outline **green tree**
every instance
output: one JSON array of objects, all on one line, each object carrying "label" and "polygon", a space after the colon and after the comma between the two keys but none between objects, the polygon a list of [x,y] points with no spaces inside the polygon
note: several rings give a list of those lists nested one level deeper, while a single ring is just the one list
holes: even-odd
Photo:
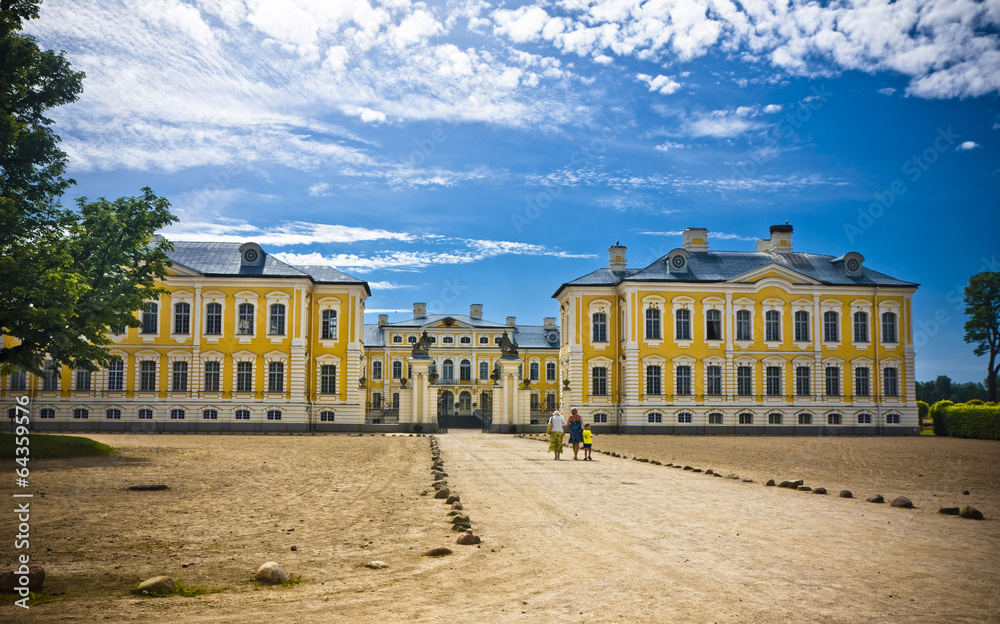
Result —
[{"label": "green tree", "polygon": [[76,100],[82,89],[83,73],[72,71],[63,54],[40,50],[34,38],[21,32],[25,21],[38,17],[40,0],[0,0],[0,285],[0,334],[14,338],[16,344],[0,344],[0,375],[17,368],[40,373],[46,354],[59,363],[92,369],[113,359],[99,346],[108,342],[103,336],[110,325],[138,325],[132,314],[146,297],[157,295],[153,280],[166,274],[168,242],[153,243],[154,232],[174,220],[166,201],[145,188],[141,197],[89,203],[81,198],[75,211],[62,208],[60,197],[74,181],[64,178],[68,156],[58,148],[59,138],[52,130],[45,111]]},{"label": "green tree", "polygon": [[997,357],[1000,352],[1000,272],[984,272],[972,276],[964,292],[966,308],[965,312],[970,318],[965,324],[965,341],[976,345],[973,352],[978,356],[988,355],[987,374],[986,380],[988,400],[994,403],[997,399],[997,375],[1000,364]]}]

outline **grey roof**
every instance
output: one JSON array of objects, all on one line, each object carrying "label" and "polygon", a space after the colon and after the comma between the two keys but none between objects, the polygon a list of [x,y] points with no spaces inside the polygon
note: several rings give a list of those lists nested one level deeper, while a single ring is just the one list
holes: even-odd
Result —
[{"label": "grey roof", "polygon": [[241,261],[240,243],[222,242],[196,242],[174,241],[173,250],[167,254],[171,262],[208,276],[232,276],[306,278],[316,283],[352,283],[364,285],[370,295],[368,283],[345,274],[331,267],[321,266],[292,266],[265,252],[263,265],[254,267],[244,266]]},{"label": "grey roof", "polygon": [[[512,337],[520,348],[533,349],[544,348],[559,349],[559,327],[551,327],[524,325],[517,325],[513,327]],[[375,324],[364,324],[363,342],[365,347],[379,347],[387,345],[383,329],[387,327],[400,328],[420,328],[427,324],[415,324],[409,321],[388,324],[382,327]],[[502,329],[511,330],[510,326],[486,321],[478,321],[480,327],[488,329]],[[430,315],[439,319],[447,317],[462,319],[463,315]],[[473,348],[483,348],[483,345],[473,345]],[[554,340],[547,340],[548,335],[553,336]],[[440,348],[444,345],[435,345],[431,348]],[[491,344],[491,348],[500,348],[495,344]],[[417,321],[422,321],[426,319],[410,319]]]},{"label": "grey roof", "polygon": [[670,273],[664,256],[643,269],[631,269],[624,271],[612,271],[608,269],[600,269],[572,281],[562,284],[553,296],[557,296],[566,286],[615,285],[624,281],[701,282],[718,282],[727,281],[746,273],[771,265],[781,266],[828,285],[863,285],[897,287],[913,287],[917,284],[896,279],[863,266],[860,275],[850,276],[845,273],[842,263],[843,256],[838,258],[828,255],[800,253],[796,252],[785,254],[762,252],[697,251],[688,253],[688,271],[684,273]]}]

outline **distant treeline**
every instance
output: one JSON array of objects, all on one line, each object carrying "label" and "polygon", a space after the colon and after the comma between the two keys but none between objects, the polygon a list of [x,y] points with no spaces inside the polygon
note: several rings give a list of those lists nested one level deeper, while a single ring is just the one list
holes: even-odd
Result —
[{"label": "distant treeline", "polygon": [[947,400],[956,403],[964,403],[973,400],[987,401],[988,393],[984,384],[980,382],[953,383],[949,377],[942,375],[933,381],[923,382],[916,382],[916,399],[932,405],[938,401]]}]

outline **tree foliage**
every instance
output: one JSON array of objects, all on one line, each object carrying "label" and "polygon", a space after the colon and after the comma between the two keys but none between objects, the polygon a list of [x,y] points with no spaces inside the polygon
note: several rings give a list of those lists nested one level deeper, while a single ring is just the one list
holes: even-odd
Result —
[{"label": "tree foliage", "polygon": [[974,399],[987,400],[987,392],[983,383],[975,382],[955,383],[948,376],[940,375],[935,381],[921,382],[916,382],[916,398],[931,405],[942,400],[949,400],[956,403],[964,403]]},{"label": "tree foliage", "polygon": [[154,280],[166,276],[168,242],[153,243],[154,232],[173,221],[168,202],[144,187],[142,196],[92,202],[80,198],[75,210],[62,208],[60,197],[74,181],[63,177],[68,161],[45,113],[52,108],[75,101],[82,90],[83,73],[73,71],[63,54],[40,50],[34,38],[21,32],[24,22],[38,16],[40,0],[0,0],[0,285],[0,334],[15,340],[0,344],[0,375],[17,368],[40,373],[46,355],[65,365],[93,369],[114,359],[102,348],[109,325],[139,325],[133,314],[147,297],[158,295]]},{"label": "tree foliage", "polygon": [[975,345],[974,354],[978,356],[988,355],[988,359],[986,380],[988,400],[994,403],[997,399],[997,377],[1000,361],[997,356],[1000,355],[1000,272],[982,272],[971,277],[964,293],[966,307],[965,311],[969,318],[965,325],[965,341]]}]

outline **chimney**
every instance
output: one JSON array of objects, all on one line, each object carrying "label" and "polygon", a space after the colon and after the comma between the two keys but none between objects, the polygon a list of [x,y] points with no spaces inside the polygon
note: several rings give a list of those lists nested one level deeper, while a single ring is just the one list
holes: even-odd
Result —
[{"label": "chimney", "polygon": [[767,252],[771,251],[772,240],[768,239],[765,239],[756,241],[756,252]]},{"label": "chimney", "polygon": [[782,254],[787,254],[792,252],[792,237],[793,227],[786,222],[784,225],[774,225],[770,227],[771,247],[771,252]]},{"label": "chimney", "polygon": [[388,322],[388,314],[379,314],[378,317],[378,326],[381,327],[387,324]]},{"label": "chimney", "polygon": [[695,252],[708,251],[708,228],[686,228],[683,233],[683,249],[689,252]]},{"label": "chimney", "polygon": [[512,316],[508,316],[507,318],[506,316],[506,322],[507,326],[514,327],[516,324],[516,317]]},{"label": "chimney", "polygon": [[483,304],[471,304],[470,309],[469,316],[473,319],[477,320],[481,320],[483,315]]},{"label": "chimney", "polygon": [[626,247],[620,245],[617,240],[615,245],[609,247],[609,268],[613,271],[626,271]]},{"label": "chimney", "polygon": [[421,319],[426,317],[426,303],[420,302],[415,302],[413,305],[413,319]]},{"label": "chimney", "polygon": [[556,327],[556,321],[555,317],[544,317],[543,320],[543,326],[547,328]]}]

